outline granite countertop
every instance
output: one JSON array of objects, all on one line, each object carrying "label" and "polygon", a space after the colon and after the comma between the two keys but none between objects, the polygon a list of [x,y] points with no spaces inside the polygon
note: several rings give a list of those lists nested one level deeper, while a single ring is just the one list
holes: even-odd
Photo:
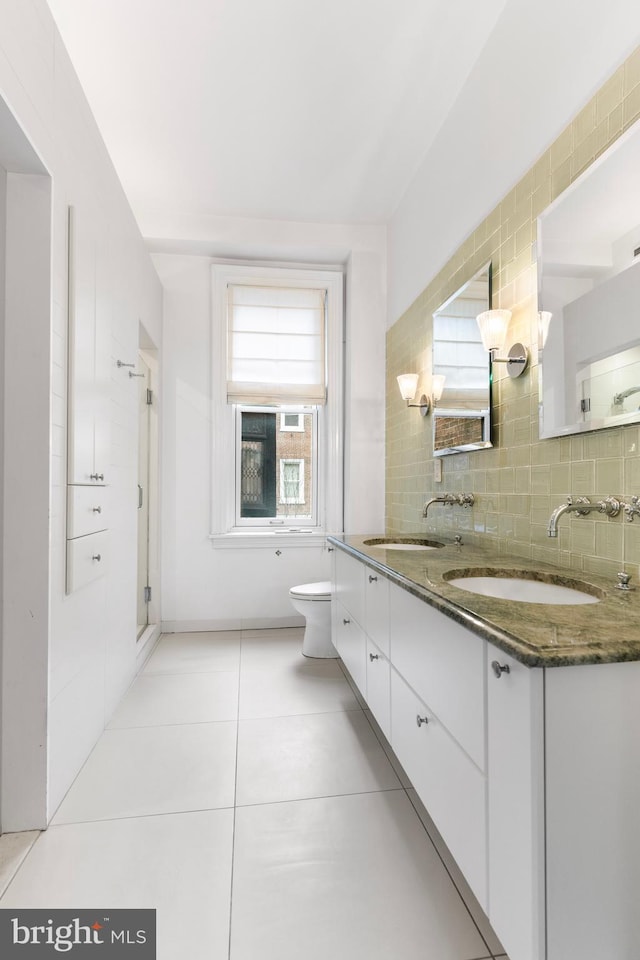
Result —
[{"label": "granite countertop", "polygon": [[[390,580],[492,643],[519,661],[531,667],[552,667],[640,660],[640,588],[626,592],[616,588],[615,584],[601,577],[587,576],[557,567],[516,557],[498,555],[488,546],[458,544],[440,537],[443,547],[425,551],[392,549],[382,545],[365,544],[366,540],[384,539],[381,535],[364,536],[330,536],[329,541],[374,569]],[[561,605],[512,601],[473,594],[448,583],[444,577],[454,571],[471,571],[478,576],[500,570],[512,576],[520,570],[527,579],[540,579],[566,586],[576,582],[588,592],[600,597],[599,602],[580,605]],[[393,540],[397,543],[413,543],[419,538],[398,536]]]}]

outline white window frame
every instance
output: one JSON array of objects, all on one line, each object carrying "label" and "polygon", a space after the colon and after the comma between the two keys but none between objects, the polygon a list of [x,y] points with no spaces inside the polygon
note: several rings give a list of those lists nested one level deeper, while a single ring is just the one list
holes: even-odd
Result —
[{"label": "white window frame", "polygon": [[[211,400],[212,437],[211,452],[211,538],[215,546],[270,546],[275,538],[289,532],[297,544],[312,546],[323,542],[326,534],[343,532],[344,433],[343,423],[344,329],[344,274],[342,268],[316,270],[303,267],[213,262],[212,267],[212,377]],[[230,283],[286,286],[323,287],[327,292],[327,403],[318,407],[317,438],[316,518],[314,525],[304,522],[295,530],[292,524],[257,523],[250,528],[236,524],[236,405],[227,403],[226,390],[227,329],[227,287]]]},{"label": "white window frame", "polygon": [[[280,413],[280,432],[304,432],[304,428],[303,413],[298,413],[291,411],[288,411]],[[286,417],[296,416],[297,420],[296,426],[286,425]]]},{"label": "white window frame", "polygon": [[[299,505],[305,503],[304,491],[305,479],[305,473],[304,469],[305,463],[304,459],[287,457],[289,458],[281,458],[279,462],[280,482],[280,492],[279,503],[285,505]],[[296,481],[298,490],[296,497],[286,497],[282,494],[285,488],[285,466],[295,464],[298,466],[298,476]]]}]

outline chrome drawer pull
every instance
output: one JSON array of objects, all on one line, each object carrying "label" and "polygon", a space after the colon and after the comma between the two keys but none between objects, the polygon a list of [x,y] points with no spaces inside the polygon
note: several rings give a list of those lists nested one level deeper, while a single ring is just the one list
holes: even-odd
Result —
[{"label": "chrome drawer pull", "polygon": [[430,719],[426,716],[422,717],[418,714],[416,717],[416,723],[418,727],[419,727],[424,724],[428,724],[429,720]]},{"label": "chrome drawer pull", "polygon": [[351,621],[352,620],[343,618],[343,624],[345,624],[346,625],[351,623]]},{"label": "chrome drawer pull", "polygon": [[97,506],[97,507],[92,508],[92,512],[100,514],[101,512],[101,506]]},{"label": "chrome drawer pull", "polygon": [[370,575],[369,574],[368,579],[370,583],[379,581],[377,576]]},{"label": "chrome drawer pull", "polygon": [[93,480],[100,481],[104,481],[104,474],[100,474],[96,473],[94,474],[90,474],[90,479]]},{"label": "chrome drawer pull", "polygon": [[491,668],[496,678],[500,679],[500,678],[503,673],[510,674],[510,668],[508,664],[502,665],[497,661],[495,660],[491,662]]},{"label": "chrome drawer pull", "polygon": [[92,556],[92,560],[94,560],[100,562],[101,560],[101,555],[99,554]]},{"label": "chrome drawer pull", "polygon": [[369,653],[369,657],[370,661],[378,660],[380,658],[378,654]]}]

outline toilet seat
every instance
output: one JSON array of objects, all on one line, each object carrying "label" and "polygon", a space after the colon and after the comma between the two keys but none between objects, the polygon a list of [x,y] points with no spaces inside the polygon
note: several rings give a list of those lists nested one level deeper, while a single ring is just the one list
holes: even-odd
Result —
[{"label": "toilet seat", "polygon": [[302,600],[315,601],[329,601],[331,598],[331,581],[322,581],[294,586],[289,591],[291,597]]}]

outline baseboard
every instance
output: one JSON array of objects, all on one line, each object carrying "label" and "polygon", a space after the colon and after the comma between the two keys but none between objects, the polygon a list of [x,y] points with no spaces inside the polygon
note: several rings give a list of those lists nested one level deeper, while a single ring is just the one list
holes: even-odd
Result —
[{"label": "baseboard", "polygon": [[294,627],[301,627],[305,625],[304,617],[299,616],[292,616],[288,617],[268,618],[239,618],[220,620],[189,620],[163,621],[161,625],[162,633],[223,631],[269,629],[280,629]]}]

